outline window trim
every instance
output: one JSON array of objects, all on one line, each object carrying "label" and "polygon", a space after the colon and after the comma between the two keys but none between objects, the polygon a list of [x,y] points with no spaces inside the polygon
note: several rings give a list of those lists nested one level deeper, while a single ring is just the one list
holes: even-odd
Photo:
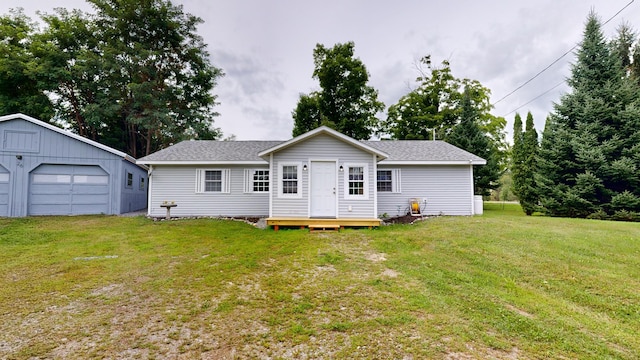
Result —
[{"label": "window trim", "polygon": [[[344,199],[353,200],[369,200],[369,179],[370,175],[368,169],[368,164],[364,163],[343,163],[344,179],[344,185],[343,183],[344,191]],[[355,194],[349,194],[349,173],[351,168],[363,168],[363,194],[353,195]]]},{"label": "window trim", "polygon": [[[250,169],[244,169],[244,193],[250,193],[263,194],[270,193],[271,185],[271,172],[269,168],[254,168]],[[266,172],[267,180],[260,180],[256,181],[254,178],[255,172],[260,171]],[[266,182],[267,190],[259,191],[254,191],[255,184],[259,182]]]},{"label": "window trim", "polygon": [[[302,194],[303,190],[302,185],[302,162],[280,162],[278,165],[278,198],[302,198]],[[296,177],[297,185],[297,193],[284,193],[283,191],[284,183],[285,179],[283,179],[283,168],[286,166],[297,166],[297,179]]]},{"label": "window trim", "polygon": [[128,188],[133,188],[133,173],[128,171],[126,171],[125,180],[125,187]]},{"label": "window trim", "polygon": [[[394,193],[401,193],[401,169],[397,168],[378,168],[376,172],[376,189],[378,193],[387,193],[385,194]],[[378,171],[391,171],[391,191],[381,191],[378,187]]]},{"label": "window trim", "polygon": [[[196,169],[196,188],[195,192],[199,194],[226,194],[230,193],[230,169],[216,168],[203,168],[201,169]],[[221,191],[206,191],[205,178],[206,180],[206,171],[221,171]]]},{"label": "window trim", "polygon": [[145,190],[146,188],[146,181],[144,176],[141,176],[139,182],[139,190]]}]

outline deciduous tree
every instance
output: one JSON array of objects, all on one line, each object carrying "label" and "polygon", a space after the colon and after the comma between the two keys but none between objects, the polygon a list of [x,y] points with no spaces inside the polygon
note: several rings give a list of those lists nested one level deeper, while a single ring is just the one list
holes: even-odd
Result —
[{"label": "deciduous tree", "polygon": [[462,111],[462,101],[465,90],[469,98],[469,105],[476,109],[476,118],[477,124],[485,134],[489,136],[496,150],[501,166],[506,167],[506,155],[507,145],[504,132],[506,119],[491,115],[490,90],[476,80],[460,79],[453,76],[449,62],[444,60],[439,67],[432,65],[430,56],[424,56],[418,66],[421,75],[416,79],[419,86],[404,96],[395,104],[389,107],[387,119],[383,122],[380,134],[389,136],[394,139],[406,140],[417,139],[433,139],[434,135],[438,139],[446,139],[460,120]]},{"label": "deciduous tree", "polygon": [[185,138],[196,138],[210,139],[219,137],[221,131],[213,127],[215,96],[212,91],[222,71],[211,64],[205,45],[196,31],[196,26],[202,22],[200,18],[184,12],[182,6],[176,6],[168,0],[90,0],[96,11],[95,15],[59,10],[56,14],[42,16],[48,27],[42,35],[36,54],[43,75],[42,84],[47,84],[57,100],[58,117],[67,122],[80,134],[127,152],[135,157],[143,156]]},{"label": "deciduous tree", "polygon": [[478,124],[480,116],[477,108],[472,103],[472,97],[470,89],[465,89],[461,103],[461,110],[459,122],[453,129],[446,139],[449,143],[472,153],[485,159],[487,165],[474,165],[474,194],[488,196],[490,191],[499,187],[499,180],[501,173],[496,150],[488,135],[484,133]]},{"label": "deciduous tree", "polygon": [[330,49],[321,44],[317,44],[313,52],[314,62],[313,78],[318,79],[321,89],[308,95],[301,95],[299,102],[292,114],[294,119],[294,136],[310,130],[323,124],[330,126],[343,133],[356,139],[368,139],[379,128],[379,121],[375,115],[384,109],[384,104],[378,100],[378,92],[372,87],[368,85],[369,75],[363,62],[359,59],[354,57],[354,42],[350,42],[343,44],[337,44]]},{"label": "deciduous tree", "polygon": [[42,89],[38,87],[38,82],[30,68],[32,59],[30,48],[32,44],[32,38],[37,29],[35,23],[20,10],[16,10],[7,15],[0,16],[0,115],[15,113],[21,113],[48,121],[53,114],[53,105]]}]

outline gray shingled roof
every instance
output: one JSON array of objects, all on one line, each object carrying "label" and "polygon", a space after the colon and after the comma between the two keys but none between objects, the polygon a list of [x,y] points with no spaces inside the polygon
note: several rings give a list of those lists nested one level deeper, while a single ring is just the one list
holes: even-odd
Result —
[{"label": "gray shingled roof", "polygon": [[242,162],[248,161],[255,162],[265,162],[263,158],[258,157],[258,153],[264,150],[282,143],[284,141],[225,141],[203,140],[195,141],[184,141],[139,159],[138,162],[143,163],[160,161],[163,162],[196,161],[205,162],[231,162],[235,161]]},{"label": "gray shingled roof", "polygon": [[443,141],[398,140],[382,141],[361,141],[364,143],[388,154],[390,156],[383,161],[409,161],[440,162],[467,161],[471,160],[475,162],[484,160],[475,155]]},{"label": "gray shingled roof", "polygon": [[[200,140],[196,141],[184,141],[139,159],[137,163],[166,162],[266,162],[257,155],[262,151],[277,146],[285,141],[219,141]],[[392,140],[390,141],[362,141],[362,143],[388,154],[390,156],[382,161],[391,162],[400,161],[413,162],[467,162],[471,160],[475,162],[483,162],[482,158],[442,141]]]}]

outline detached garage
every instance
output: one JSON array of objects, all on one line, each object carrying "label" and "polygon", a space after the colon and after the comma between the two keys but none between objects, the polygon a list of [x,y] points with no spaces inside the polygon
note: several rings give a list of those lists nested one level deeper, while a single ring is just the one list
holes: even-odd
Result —
[{"label": "detached garage", "polygon": [[22,114],[0,116],[0,134],[2,141],[0,152],[0,216],[17,217],[39,215],[118,214],[145,209],[147,204],[147,172],[145,168],[135,164],[135,159],[119,151],[69,132],[47,123]]}]

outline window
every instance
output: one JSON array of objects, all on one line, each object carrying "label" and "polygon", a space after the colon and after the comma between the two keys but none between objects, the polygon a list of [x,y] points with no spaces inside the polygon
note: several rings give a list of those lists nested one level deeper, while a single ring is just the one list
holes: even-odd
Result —
[{"label": "window", "polygon": [[0,173],[0,182],[8,182],[9,180],[9,174],[7,173]]},{"label": "window", "polygon": [[298,194],[298,181],[297,166],[283,166],[282,171],[283,185],[282,190],[283,194]]},{"label": "window", "polygon": [[300,181],[301,177],[301,165],[298,163],[280,163],[280,173],[279,177],[280,183],[278,191],[280,197],[291,197],[298,198],[302,197],[301,185]]},{"label": "window", "polygon": [[269,192],[269,187],[270,181],[269,174],[269,170],[263,169],[245,169],[245,184],[244,193],[264,193]]},{"label": "window", "polygon": [[400,193],[400,169],[388,169],[383,170],[377,170],[377,192],[385,192]]},{"label": "window", "polygon": [[139,188],[140,190],[144,190],[145,188],[145,179],[144,177],[140,177]]},{"label": "window", "polygon": [[73,178],[73,182],[76,184],[91,184],[95,185],[100,184],[108,184],[108,180],[109,180],[107,175],[74,175]]},{"label": "window", "polygon": [[345,199],[368,199],[368,167],[364,164],[344,164],[345,180]]},{"label": "window", "polygon": [[230,183],[229,178],[231,172],[227,169],[196,169],[196,193],[229,193],[230,191],[229,187]]},{"label": "window", "polygon": [[126,172],[126,186],[127,188],[131,188],[133,185],[133,174],[129,172]]},{"label": "window", "polygon": [[33,177],[33,183],[67,183],[67,184],[71,183],[71,175],[44,174],[34,174]]},{"label": "window", "polygon": [[204,183],[204,192],[222,192],[222,170],[210,170],[205,172]]},{"label": "window", "polygon": [[350,195],[364,195],[364,171],[363,167],[349,167],[348,172],[349,170],[348,193]]}]

